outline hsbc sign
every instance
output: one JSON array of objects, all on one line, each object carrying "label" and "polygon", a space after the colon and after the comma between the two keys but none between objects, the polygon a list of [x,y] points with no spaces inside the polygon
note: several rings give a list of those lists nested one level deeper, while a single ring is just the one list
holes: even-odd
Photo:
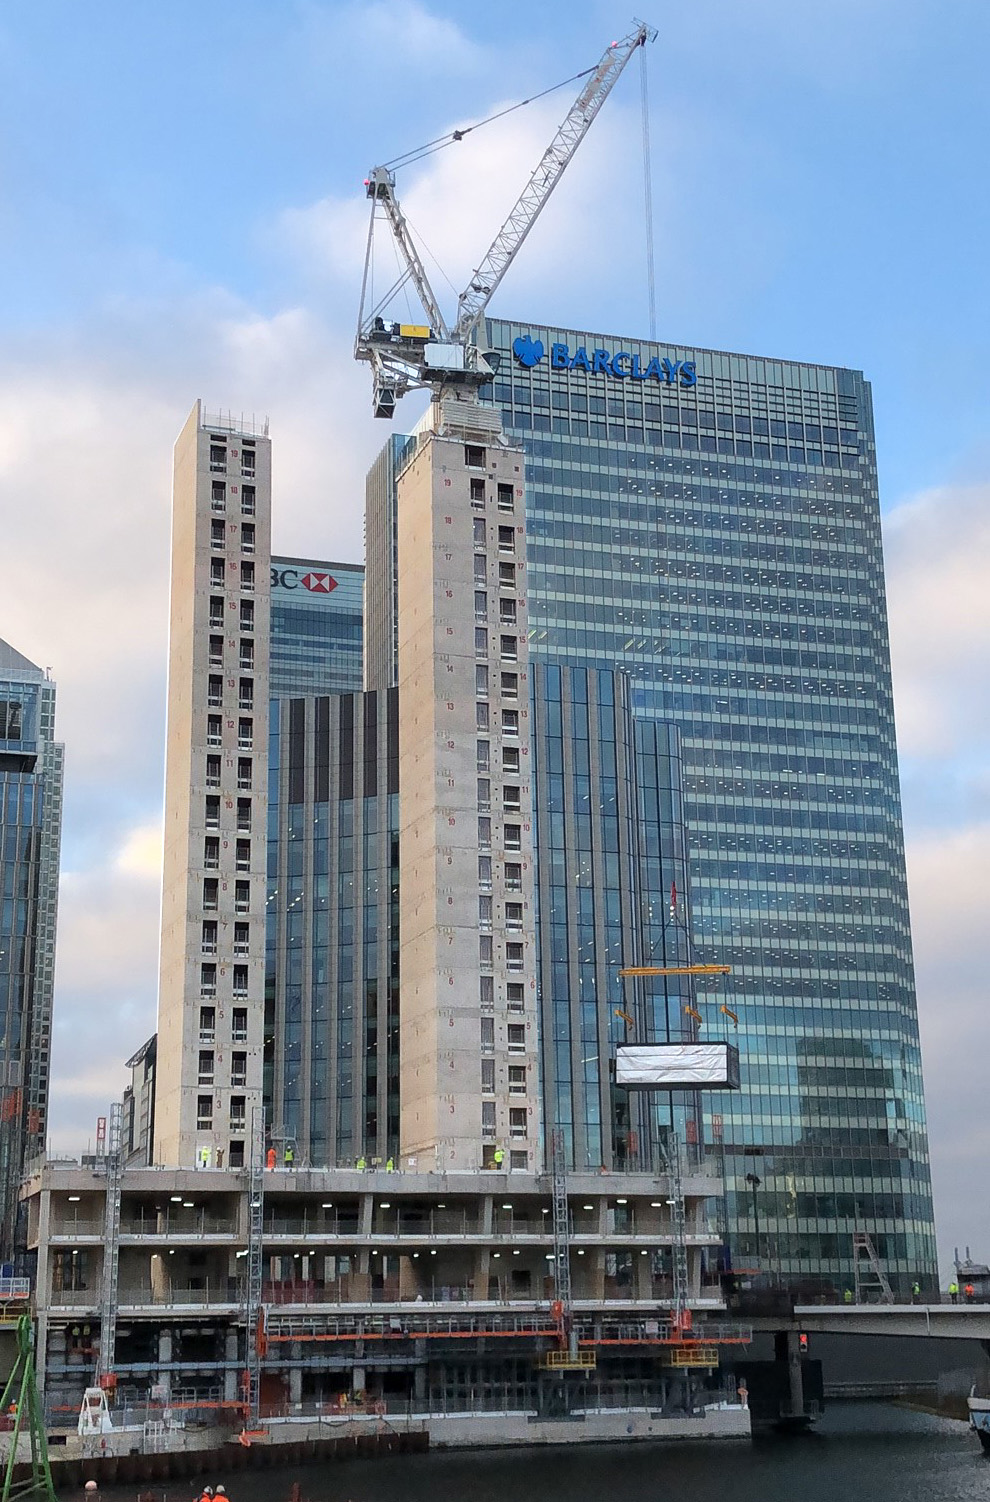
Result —
[{"label": "hsbc sign", "polygon": [[338,587],[338,582],[329,572],[312,570],[302,573],[298,568],[271,568],[271,589],[295,590],[300,587],[314,594],[329,594]]}]

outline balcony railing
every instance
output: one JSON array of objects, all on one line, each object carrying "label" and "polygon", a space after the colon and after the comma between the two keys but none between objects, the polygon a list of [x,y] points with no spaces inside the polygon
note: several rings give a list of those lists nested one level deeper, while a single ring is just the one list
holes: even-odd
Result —
[{"label": "balcony railing", "polygon": [[202,1211],[198,1213],[185,1214],[165,1212],[122,1216],[120,1226],[121,1236],[171,1236],[234,1235],[238,1229],[237,1218],[214,1215]]},{"label": "balcony railing", "polygon": [[244,1294],[241,1284],[235,1279],[224,1279],[211,1282],[207,1281],[203,1287],[162,1287],[154,1289],[146,1285],[119,1288],[118,1301],[120,1309],[147,1306],[209,1306],[219,1304],[237,1304],[243,1302]]}]

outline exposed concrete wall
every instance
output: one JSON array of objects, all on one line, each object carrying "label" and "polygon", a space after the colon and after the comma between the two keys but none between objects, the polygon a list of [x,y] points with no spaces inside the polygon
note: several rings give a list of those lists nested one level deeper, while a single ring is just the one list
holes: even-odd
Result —
[{"label": "exposed concrete wall", "polygon": [[[246,1156],[252,1109],[261,1102],[264,1004],[271,460],[269,439],[210,422],[197,403],[178,439],[175,450],[163,884],[156,1093],[155,1158],[159,1164],[192,1166],[204,1151],[213,1165]],[[247,1010],[246,1028],[233,1030],[233,1008]],[[201,1026],[202,1007],[214,1010],[214,1028]],[[212,1060],[209,1070],[199,1068],[203,1051]],[[204,964],[216,967],[209,983]]]},{"label": "exposed concrete wall", "polygon": [[[538,1167],[539,1129],[537,1082],[532,807],[529,768],[529,701],[525,585],[525,526],[522,452],[503,445],[497,414],[468,403],[434,402],[432,426],[397,482],[401,961],[402,991],[400,1050],[401,1152],[427,1166],[455,1170],[488,1167],[496,1150],[520,1170]],[[508,734],[505,710],[516,717]]]}]

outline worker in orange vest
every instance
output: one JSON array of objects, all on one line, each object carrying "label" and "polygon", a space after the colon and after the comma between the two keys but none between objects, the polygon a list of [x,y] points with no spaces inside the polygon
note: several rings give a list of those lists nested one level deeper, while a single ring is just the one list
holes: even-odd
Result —
[{"label": "worker in orange vest", "polygon": [[266,1167],[270,1170],[274,1170],[276,1166],[276,1152],[274,1147],[269,1147],[266,1156]]},{"label": "worker in orange vest", "polygon": [[973,1302],[975,1295],[975,1289],[973,1284],[968,1282],[964,1286],[964,1297],[966,1302],[969,1303]]}]

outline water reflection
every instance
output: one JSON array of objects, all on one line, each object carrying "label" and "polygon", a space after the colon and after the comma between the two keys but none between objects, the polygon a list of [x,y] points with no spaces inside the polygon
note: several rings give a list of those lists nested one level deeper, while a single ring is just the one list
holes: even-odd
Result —
[{"label": "water reflection", "polygon": [[[435,1452],[426,1456],[203,1478],[212,1483],[226,1481],[232,1502],[288,1502],[292,1480],[300,1480],[302,1497],[310,1502],[541,1502],[667,1502],[673,1497],[688,1502],[920,1502],[983,1502],[990,1492],[990,1467],[965,1424],[882,1405],[834,1405],[814,1437],[752,1444],[747,1441],[547,1448],[528,1451]],[[169,1483],[168,1502],[191,1497],[196,1489],[189,1483]],[[104,1493],[104,1498],[133,1497],[132,1488]]]}]

